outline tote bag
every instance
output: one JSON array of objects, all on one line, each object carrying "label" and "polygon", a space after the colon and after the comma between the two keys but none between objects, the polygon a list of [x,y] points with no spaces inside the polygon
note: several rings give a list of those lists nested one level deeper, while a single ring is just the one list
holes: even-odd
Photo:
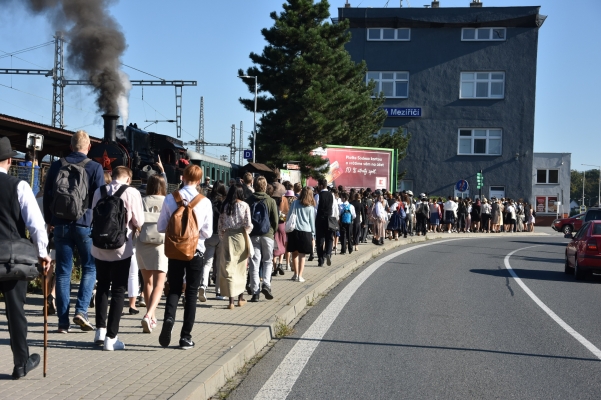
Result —
[{"label": "tote bag", "polygon": [[295,203],[296,205],[296,201],[292,203],[290,213],[289,211],[290,217],[286,219],[285,227],[285,231],[286,233],[290,233],[296,229],[297,221],[297,216],[295,212],[296,208]]}]

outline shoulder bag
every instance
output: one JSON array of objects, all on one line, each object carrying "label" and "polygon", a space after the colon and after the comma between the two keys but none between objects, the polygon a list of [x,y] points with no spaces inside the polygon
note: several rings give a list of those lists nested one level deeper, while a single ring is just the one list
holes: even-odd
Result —
[{"label": "shoulder bag", "polygon": [[295,212],[296,208],[295,204],[297,202],[293,202],[292,204],[289,212],[290,216],[286,221],[285,226],[285,233],[289,233],[293,232],[296,228],[297,222],[297,216]]},{"label": "shoulder bag", "polygon": [[22,280],[31,281],[38,277],[40,272],[36,266],[38,259],[38,254],[35,246],[28,239],[20,239],[18,240],[0,240],[0,246],[3,250],[0,253],[0,281]]},{"label": "shoulder bag", "polygon": [[165,234],[159,233],[157,227],[157,223],[160,213],[159,207],[155,206],[148,207],[147,198],[143,198],[142,200],[144,212],[144,223],[141,228],[140,234],[138,240],[143,243],[149,244],[158,245],[164,244],[165,240]]}]

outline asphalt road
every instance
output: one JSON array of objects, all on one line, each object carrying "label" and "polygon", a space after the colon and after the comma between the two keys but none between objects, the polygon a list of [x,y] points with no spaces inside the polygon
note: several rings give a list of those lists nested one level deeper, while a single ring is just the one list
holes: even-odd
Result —
[{"label": "asphalt road", "polygon": [[[515,249],[529,248],[518,251],[507,260],[515,273],[537,298],[594,348],[601,349],[601,278],[594,277],[581,282],[563,273],[563,257],[566,240],[557,235],[546,237],[522,237],[518,234],[512,237],[428,242],[382,263],[376,260],[350,276],[311,309],[295,327],[295,334],[279,341],[251,371],[238,388],[230,395],[229,399],[277,398],[300,399],[421,399],[509,398],[528,399],[601,399],[601,360],[555,320],[521,288],[505,267],[504,258]],[[359,286],[353,281],[369,271],[374,272]],[[266,389],[288,386],[289,390],[271,392]],[[328,314],[331,318],[331,326],[323,321]]]}]

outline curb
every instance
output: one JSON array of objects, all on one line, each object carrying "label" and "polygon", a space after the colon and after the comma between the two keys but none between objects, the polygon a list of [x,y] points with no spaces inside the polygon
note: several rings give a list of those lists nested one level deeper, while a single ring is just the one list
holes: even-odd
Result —
[{"label": "curb", "polygon": [[[225,354],[195,377],[170,398],[176,400],[207,399],[216,394],[226,383],[228,379],[234,376],[245,363],[259,353],[275,336],[275,326],[278,321],[284,321],[287,325],[291,322],[306,308],[308,303],[339,283],[357,269],[372,259],[393,249],[410,244],[423,242],[436,239],[459,238],[467,238],[478,239],[502,237],[511,237],[516,235],[502,233],[494,235],[467,234],[443,234],[439,233],[426,236],[415,236],[397,241],[388,242],[383,246],[379,246],[370,251],[339,266],[325,279],[308,287],[303,293],[294,298],[281,310],[247,336],[244,340],[233,347]],[[522,232],[517,237],[550,236],[546,233],[528,233]]]}]

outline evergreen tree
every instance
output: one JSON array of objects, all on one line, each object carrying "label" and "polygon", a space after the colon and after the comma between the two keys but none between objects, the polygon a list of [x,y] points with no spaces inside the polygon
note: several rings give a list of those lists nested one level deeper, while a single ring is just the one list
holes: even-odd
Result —
[{"label": "evergreen tree", "polygon": [[[321,157],[309,154],[313,149],[329,145],[381,146],[404,145],[399,153],[404,155],[408,138],[400,129],[398,134],[378,136],[374,134],[381,128],[387,114],[380,108],[384,100],[383,95],[371,98],[374,84],[365,82],[366,66],[352,61],[344,46],[350,39],[347,20],[332,25],[329,21],[329,3],[325,0],[315,3],[311,0],[289,0],[283,5],[284,11],[279,14],[272,12],[273,26],[261,31],[268,44],[261,54],[251,53],[250,58],[255,65],[244,71],[240,69],[239,75],[257,76],[260,95],[257,102],[257,112],[262,113],[257,134],[257,161],[281,167],[283,163],[293,160],[300,161],[302,175],[319,175],[318,168],[324,164]],[[239,100],[249,111],[254,109],[254,98]],[[250,90],[254,95],[254,80],[244,79]]]}]

